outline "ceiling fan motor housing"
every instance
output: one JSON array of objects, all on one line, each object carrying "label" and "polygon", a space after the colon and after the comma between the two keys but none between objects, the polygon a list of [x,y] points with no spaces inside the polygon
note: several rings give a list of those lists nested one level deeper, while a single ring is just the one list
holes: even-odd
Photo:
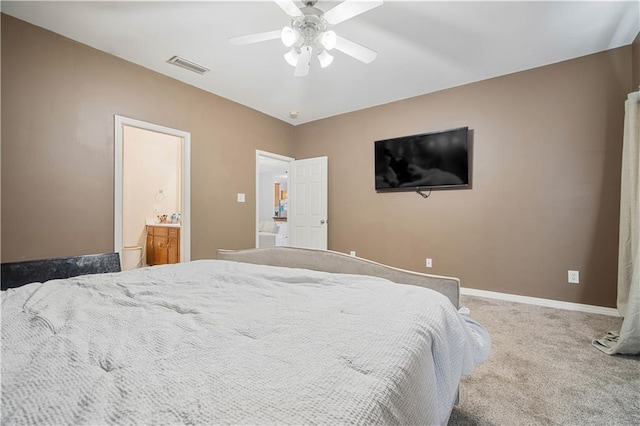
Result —
[{"label": "ceiling fan motor housing", "polygon": [[328,25],[322,18],[323,11],[309,4],[314,4],[317,2],[313,1],[314,2],[306,2],[307,6],[301,9],[304,15],[304,17],[292,20],[292,28],[300,34],[297,44],[294,46],[297,50],[304,46],[310,46],[317,49],[325,49],[321,41],[321,35],[328,29]]}]

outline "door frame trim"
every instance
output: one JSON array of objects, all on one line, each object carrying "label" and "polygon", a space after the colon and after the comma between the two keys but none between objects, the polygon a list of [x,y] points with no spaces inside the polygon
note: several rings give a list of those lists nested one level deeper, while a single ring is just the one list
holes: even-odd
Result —
[{"label": "door frame trim", "polygon": [[[259,189],[260,185],[260,179],[259,174],[260,166],[259,161],[260,157],[266,157],[279,160],[290,163],[296,159],[282,155],[260,150],[256,150],[255,165],[255,177],[256,181],[255,186],[256,195],[255,202],[256,206],[255,219],[255,247],[258,248],[259,244],[259,234],[258,228],[260,213],[259,209],[260,199],[260,193]],[[287,227],[287,233],[289,233],[289,227]]]},{"label": "door frame trim", "polygon": [[181,179],[182,183],[181,205],[180,261],[185,262],[191,260],[190,221],[190,174],[191,133],[118,115],[114,115],[114,135],[115,141],[114,164],[114,251],[120,253],[123,247],[123,125],[183,138],[182,167]]}]

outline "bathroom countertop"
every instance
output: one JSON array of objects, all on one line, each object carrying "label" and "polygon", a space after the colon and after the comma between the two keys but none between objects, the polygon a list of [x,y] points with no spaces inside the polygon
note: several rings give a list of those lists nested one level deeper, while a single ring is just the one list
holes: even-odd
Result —
[{"label": "bathroom countertop", "polygon": [[147,223],[147,226],[166,227],[180,228],[182,224],[178,223]]},{"label": "bathroom countertop", "polygon": [[181,223],[160,223],[156,221],[158,220],[151,220],[147,219],[146,221],[146,225],[149,226],[168,227],[179,228],[181,227]]}]

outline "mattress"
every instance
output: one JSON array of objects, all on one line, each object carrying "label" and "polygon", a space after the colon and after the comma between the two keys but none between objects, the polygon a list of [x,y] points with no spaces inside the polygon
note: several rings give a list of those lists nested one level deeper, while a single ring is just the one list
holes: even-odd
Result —
[{"label": "mattress", "polygon": [[390,424],[445,424],[455,399],[460,377],[471,373],[486,347],[445,296],[424,288],[397,284],[379,278],[213,260],[190,262],[31,284],[2,293],[2,424],[307,424],[311,423]]}]

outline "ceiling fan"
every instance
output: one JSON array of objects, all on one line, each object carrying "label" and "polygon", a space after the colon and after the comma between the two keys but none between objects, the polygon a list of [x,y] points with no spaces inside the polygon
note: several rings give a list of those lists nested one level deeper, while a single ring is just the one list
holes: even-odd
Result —
[{"label": "ceiling fan", "polygon": [[295,68],[294,76],[300,77],[308,75],[311,63],[311,58],[315,54],[322,68],[329,66],[333,62],[333,57],[329,52],[334,48],[366,64],[371,63],[377,57],[377,52],[339,36],[329,28],[381,5],[383,0],[362,1],[358,0],[346,0],[326,12],[315,7],[317,0],[303,0],[305,6],[300,8],[291,0],[273,0],[291,17],[291,25],[278,30],[271,31],[230,38],[230,42],[235,45],[244,45],[277,39],[281,39],[282,43],[290,49],[284,56],[285,60]]}]

